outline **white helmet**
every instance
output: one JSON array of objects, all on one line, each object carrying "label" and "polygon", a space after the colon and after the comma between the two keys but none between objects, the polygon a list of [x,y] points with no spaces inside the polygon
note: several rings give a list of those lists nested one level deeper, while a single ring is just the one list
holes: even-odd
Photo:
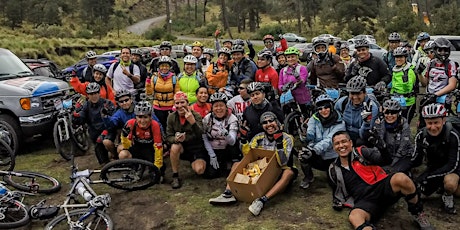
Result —
[{"label": "white helmet", "polygon": [[198,61],[196,57],[192,55],[188,55],[184,57],[183,62],[186,63],[191,63],[196,64]]}]

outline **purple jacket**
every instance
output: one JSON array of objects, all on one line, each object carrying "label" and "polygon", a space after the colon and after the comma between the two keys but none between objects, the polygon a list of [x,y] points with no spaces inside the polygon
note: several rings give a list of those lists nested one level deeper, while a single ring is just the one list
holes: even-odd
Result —
[{"label": "purple jacket", "polygon": [[[285,67],[280,71],[279,76],[279,81],[278,88],[281,92],[283,85],[290,83],[288,82],[292,82],[294,83],[298,81],[298,80],[302,80],[302,82],[296,89],[292,91],[292,94],[295,100],[300,104],[305,104],[310,103],[311,99],[310,92],[308,88],[306,88],[306,85],[308,76],[308,72],[306,67],[297,63],[295,66],[291,67],[289,66]],[[299,65],[300,69],[299,73],[296,73],[296,67]],[[298,77],[296,78],[295,74],[298,74]]]}]

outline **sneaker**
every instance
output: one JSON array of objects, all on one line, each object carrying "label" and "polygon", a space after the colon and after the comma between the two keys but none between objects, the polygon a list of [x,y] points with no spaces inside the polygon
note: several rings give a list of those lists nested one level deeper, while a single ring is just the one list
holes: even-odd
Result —
[{"label": "sneaker", "polygon": [[180,178],[176,177],[172,178],[172,180],[171,185],[173,189],[177,189],[181,187],[181,182]]},{"label": "sneaker", "polygon": [[456,214],[457,211],[456,210],[454,206],[454,200],[453,195],[449,195],[443,194],[442,196],[442,200],[444,205],[444,209],[447,213],[452,214]]},{"label": "sneaker", "polygon": [[419,226],[421,230],[433,230],[435,229],[430,223],[427,217],[424,212],[420,212],[419,214],[415,215],[413,215],[413,217],[415,221]]},{"label": "sneaker", "polygon": [[249,207],[249,211],[255,216],[258,216],[260,213],[264,205],[262,201],[259,200],[261,199],[256,199],[256,201],[255,199]]},{"label": "sneaker", "polygon": [[229,204],[234,203],[236,202],[236,198],[232,195],[228,195],[224,193],[223,193],[218,196],[219,197],[209,199],[209,203],[213,205],[225,204]]},{"label": "sneaker", "polygon": [[308,180],[307,178],[304,178],[301,182],[299,186],[300,188],[304,189],[308,189],[313,181],[314,181],[314,177],[312,180]]}]

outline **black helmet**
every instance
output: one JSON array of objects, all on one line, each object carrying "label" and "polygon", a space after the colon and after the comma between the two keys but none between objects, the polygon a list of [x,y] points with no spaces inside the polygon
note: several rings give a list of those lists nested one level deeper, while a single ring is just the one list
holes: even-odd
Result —
[{"label": "black helmet", "polygon": [[360,40],[356,40],[355,43],[355,48],[357,48],[364,47],[369,48],[369,44],[367,40],[363,39],[358,39]]},{"label": "black helmet", "polygon": [[234,44],[232,47],[231,52],[232,54],[236,52],[240,52],[244,54],[244,46],[238,44]]},{"label": "black helmet", "polygon": [[221,101],[225,103],[226,104],[228,100],[228,98],[226,94],[221,92],[217,92],[211,95],[209,100],[212,104],[216,102]]},{"label": "black helmet", "polygon": [[160,49],[165,47],[166,48],[172,49],[172,45],[171,42],[167,41],[164,41],[160,43]]},{"label": "black helmet", "polygon": [[[450,55],[450,49],[451,45],[450,41],[445,38],[441,37],[434,40],[434,49],[435,57],[444,62],[444,61],[448,59]],[[442,49],[446,49],[448,51],[441,54],[439,51]]]},{"label": "black helmet", "polygon": [[388,40],[388,41],[392,42],[390,41],[398,42],[402,39],[401,38],[400,34],[396,32],[393,32],[389,35]]},{"label": "black helmet", "polygon": [[95,82],[93,82],[89,83],[86,87],[86,93],[88,94],[95,93],[99,93],[100,91],[100,86],[99,84]]},{"label": "black helmet", "polygon": [[240,45],[244,47],[245,43],[244,44],[244,40],[240,39],[235,39],[232,44],[233,45]]},{"label": "black helmet", "polygon": [[407,49],[403,47],[398,47],[393,51],[393,55],[396,57],[397,56],[402,56],[407,57],[408,55]]},{"label": "black helmet", "polygon": [[260,82],[254,82],[250,83],[247,87],[247,91],[249,95],[250,94],[256,91],[259,91],[264,92],[264,87],[262,83]]},{"label": "black helmet", "polygon": [[321,45],[325,46],[326,50],[327,53],[327,51],[328,45],[326,41],[322,39],[316,39],[313,43],[313,48],[314,52],[318,54],[317,50],[316,52],[316,47]]},{"label": "black helmet", "polygon": [[367,82],[365,78],[365,77],[359,75],[350,79],[347,83],[346,88],[348,92],[361,92],[365,91],[366,85],[367,87]]}]

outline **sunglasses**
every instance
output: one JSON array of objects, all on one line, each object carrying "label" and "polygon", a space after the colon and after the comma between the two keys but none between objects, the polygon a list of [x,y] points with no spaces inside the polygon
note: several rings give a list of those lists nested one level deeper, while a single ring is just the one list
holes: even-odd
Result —
[{"label": "sunglasses", "polygon": [[358,52],[363,52],[367,50],[367,48],[359,48],[355,50]]},{"label": "sunglasses", "polygon": [[239,90],[243,90],[247,88],[245,87],[240,87],[242,86],[238,87]]},{"label": "sunglasses", "polygon": [[266,120],[261,123],[264,125],[274,122],[276,120],[271,119],[270,120]]},{"label": "sunglasses", "polygon": [[124,100],[119,100],[118,102],[121,104],[129,101],[130,99],[129,98]]},{"label": "sunglasses", "polygon": [[87,95],[95,95],[100,93],[98,92],[95,92],[91,93],[87,93]]},{"label": "sunglasses", "polygon": [[136,118],[146,119],[150,117],[147,115],[136,115]]},{"label": "sunglasses", "polygon": [[160,51],[169,51],[171,49],[167,48],[161,48]]},{"label": "sunglasses", "polygon": [[351,95],[359,95],[363,92],[350,92]]},{"label": "sunglasses", "polygon": [[275,42],[271,41],[265,41],[264,44],[273,44]]},{"label": "sunglasses", "polygon": [[440,52],[448,52],[451,50],[447,48],[438,48],[437,51]]},{"label": "sunglasses", "polygon": [[317,111],[320,111],[324,109],[330,109],[330,106],[328,105],[323,105],[325,106],[321,106],[317,107]]},{"label": "sunglasses", "polygon": [[392,114],[397,114],[400,112],[396,110],[387,110],[383,113],[387,115]]}]

